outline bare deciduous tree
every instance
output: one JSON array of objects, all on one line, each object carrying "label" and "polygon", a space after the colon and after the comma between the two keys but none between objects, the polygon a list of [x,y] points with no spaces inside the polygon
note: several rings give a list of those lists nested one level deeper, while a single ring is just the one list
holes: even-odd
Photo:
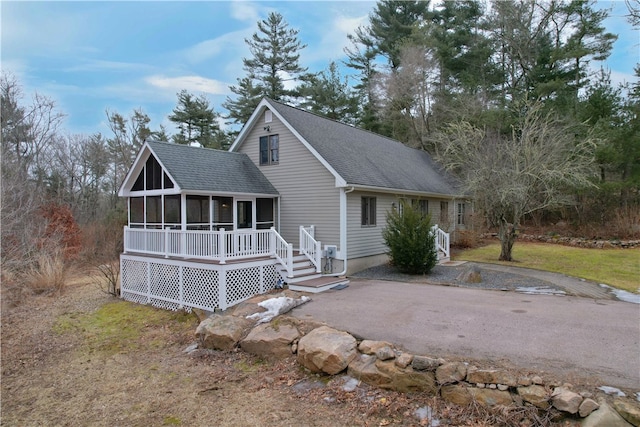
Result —
[{"label": "bare deciduous tree", "polygon": [[568,189],[583,186],[592,186],[595,170],[593,166],[595,142],[590,139],[576,141],[572,130],[549,112],[543,112],[541,103],[527,103],[522,107],[520,116],[510,135],[493,134],[464,122],[449,124],[436,138],[437,158],[446,168],[459,176],[468,193],[473,197],[476,205],[485,214],[492,225],[498,225],[501,244],[500,260],[512,261],[512,248],[515,242],[520,224],[524,216],[539,210],[554,207],[572,202],[567,197]]}]

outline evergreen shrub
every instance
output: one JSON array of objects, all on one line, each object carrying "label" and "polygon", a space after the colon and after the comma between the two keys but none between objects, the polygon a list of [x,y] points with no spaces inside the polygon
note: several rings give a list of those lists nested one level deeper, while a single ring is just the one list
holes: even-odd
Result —
[{"label": "evergreen shrub", "polygon": [[418,204],[401,200],[399,208],[395,208],[387,213],[386,222],[386,228],[383,232],[383,237],[386,245],[389,249],[387,253],[390,257],[392,265],[398,268],[400,272],[411,274],[427,274],[437,265],[437,255],[435,243],[435,236],[431,229],[431,220],[430,215],[423,216]]}]

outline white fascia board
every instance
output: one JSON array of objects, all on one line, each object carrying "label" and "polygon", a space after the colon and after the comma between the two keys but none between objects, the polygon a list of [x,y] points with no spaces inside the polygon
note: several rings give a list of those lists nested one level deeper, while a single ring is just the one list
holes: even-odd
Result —
[{"label": "white fascia board", "polygon": [[[306,139],[302,137],[296,129],[292,126],[281,116],[277,110],[272,108],[273,113],[294,135],[312,154],[316,158],[334,177],[336,181],[336,187],[342,187],[346,186],[346,182],[328,162],[318,153]],[[266,105],[270,105],[268,101]]]},{"label": "white fascia board", "polygon": [[[141,171],[148,157],[150,150],[148,144],[145,142],[140,149],[133,163],[121,185],[118,191],[118,197],[128,197],[130,192],[131,191],[125,191],[125,188],[129,188],[133,186],[135,180]],[[129,181],[133,180],[133,182]]]},{"label": "white fascia board", "polygon": [[245,139],[247,133],[253,128],[259,117],[265,109],[269,104],[265,97],[263,98],[254,111],[247,122],[245,123],[240,132],[233,143],[228,150],[228,151],[232,152],[237,151],[239,147]]},{"label": "white fascia board", "polygon": [[361,185],[349,185],[349,187],[352,187],[356,190],[371,192],[385,193],[401,195],[409,195],[425,197],[450,199],[452,200],[464,196],[438,193],[424,192],[413,190],[399,189],[380,187]]},{"label": "white fascia board", "polygon": [[[170,174],[165,166],[146,141],[141,148],[132,166],[129,170],[118,192],[118,197],[131,197],[138,194],[140,195],[144,194],[151,195],[155,192],[158,194],[180,194],[181,190],[175,180]],[[160,165],[164,174],[166,174],[172,182],[175,187],[171,189],[157,190],[134,192],[124,189],[132,187],[136,179],[143,169],[146,162],[150,155],[153,155]]]}]

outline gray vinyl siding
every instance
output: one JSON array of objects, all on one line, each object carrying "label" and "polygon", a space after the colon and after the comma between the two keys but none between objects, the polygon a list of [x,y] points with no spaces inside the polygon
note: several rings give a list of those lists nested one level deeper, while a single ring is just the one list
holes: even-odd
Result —
[{"label": "gray vinyl siding", "polygon": [[[386,253],[387,248],[382,237],[382,232],[386,225],[386,215],[392,208],[392,203],[398,203],[400,198],[415,199],[417,196],[402,196],[386,193],[379,193],[355,191],[347,194],[347,204],[348,208],[347,219],[347,238],[348,258],[350,259],[376,255]],[[444,199],[426,198],[432,224],[439,224],[441,228],[446,229],[453,228],[454,218],[454,199]],[[361,197],[376,197],[376,226],[361,226]],[[448,202],[449,211],[446,215],[449,219],[446,224],[440,224],[441,201]]]},{"label": "gray vinyl siding", "polygon": [[[397,200],[396,196],[389,194],[355,191],[347,194],[347,247],[349,259],[381,254],[385,253],[387,249],[381,234],[386,225],[386,214],[391,208],[391,204]],[[376,226],[361,226],[361,201],[362,197],[376,197]]]},{"label": "gray vinyl siding", "polygon": [[[287,128],[274,114],[271,122],[265,123],[263,112],[237,151],[247,154],[280,194],[280,234],[297,248],[299,244],[299,225],[316,225],[316,239],[321,241],[324,248],[325,244],[339,245],[339,189],[335,187],[335,178]],[[279,134],[279,164],[259,166],[259,138],[262,136]],[[268,124],[270,131],[264,129]]]}]

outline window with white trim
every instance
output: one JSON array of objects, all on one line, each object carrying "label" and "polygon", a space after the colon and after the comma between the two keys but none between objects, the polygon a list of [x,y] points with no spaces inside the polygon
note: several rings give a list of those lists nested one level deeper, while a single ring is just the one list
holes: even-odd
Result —
[{"label": "window with white trim", "polygon": [[465,224],[466,204],[464,203],[458,203],[457,208],[457,225],[463,225]]},{"label": "window with white trim", "polygon": [[376,226],[376,197],[361,197],[361,226]]},{"label": "window with white trim", "polygon": [[278,164],[279,160],[279,136],[277,133],[276,135],[262,136],[259,140],[259,147],[260,151],[259,155],[260,161],[260,165],[271,165]]}]

